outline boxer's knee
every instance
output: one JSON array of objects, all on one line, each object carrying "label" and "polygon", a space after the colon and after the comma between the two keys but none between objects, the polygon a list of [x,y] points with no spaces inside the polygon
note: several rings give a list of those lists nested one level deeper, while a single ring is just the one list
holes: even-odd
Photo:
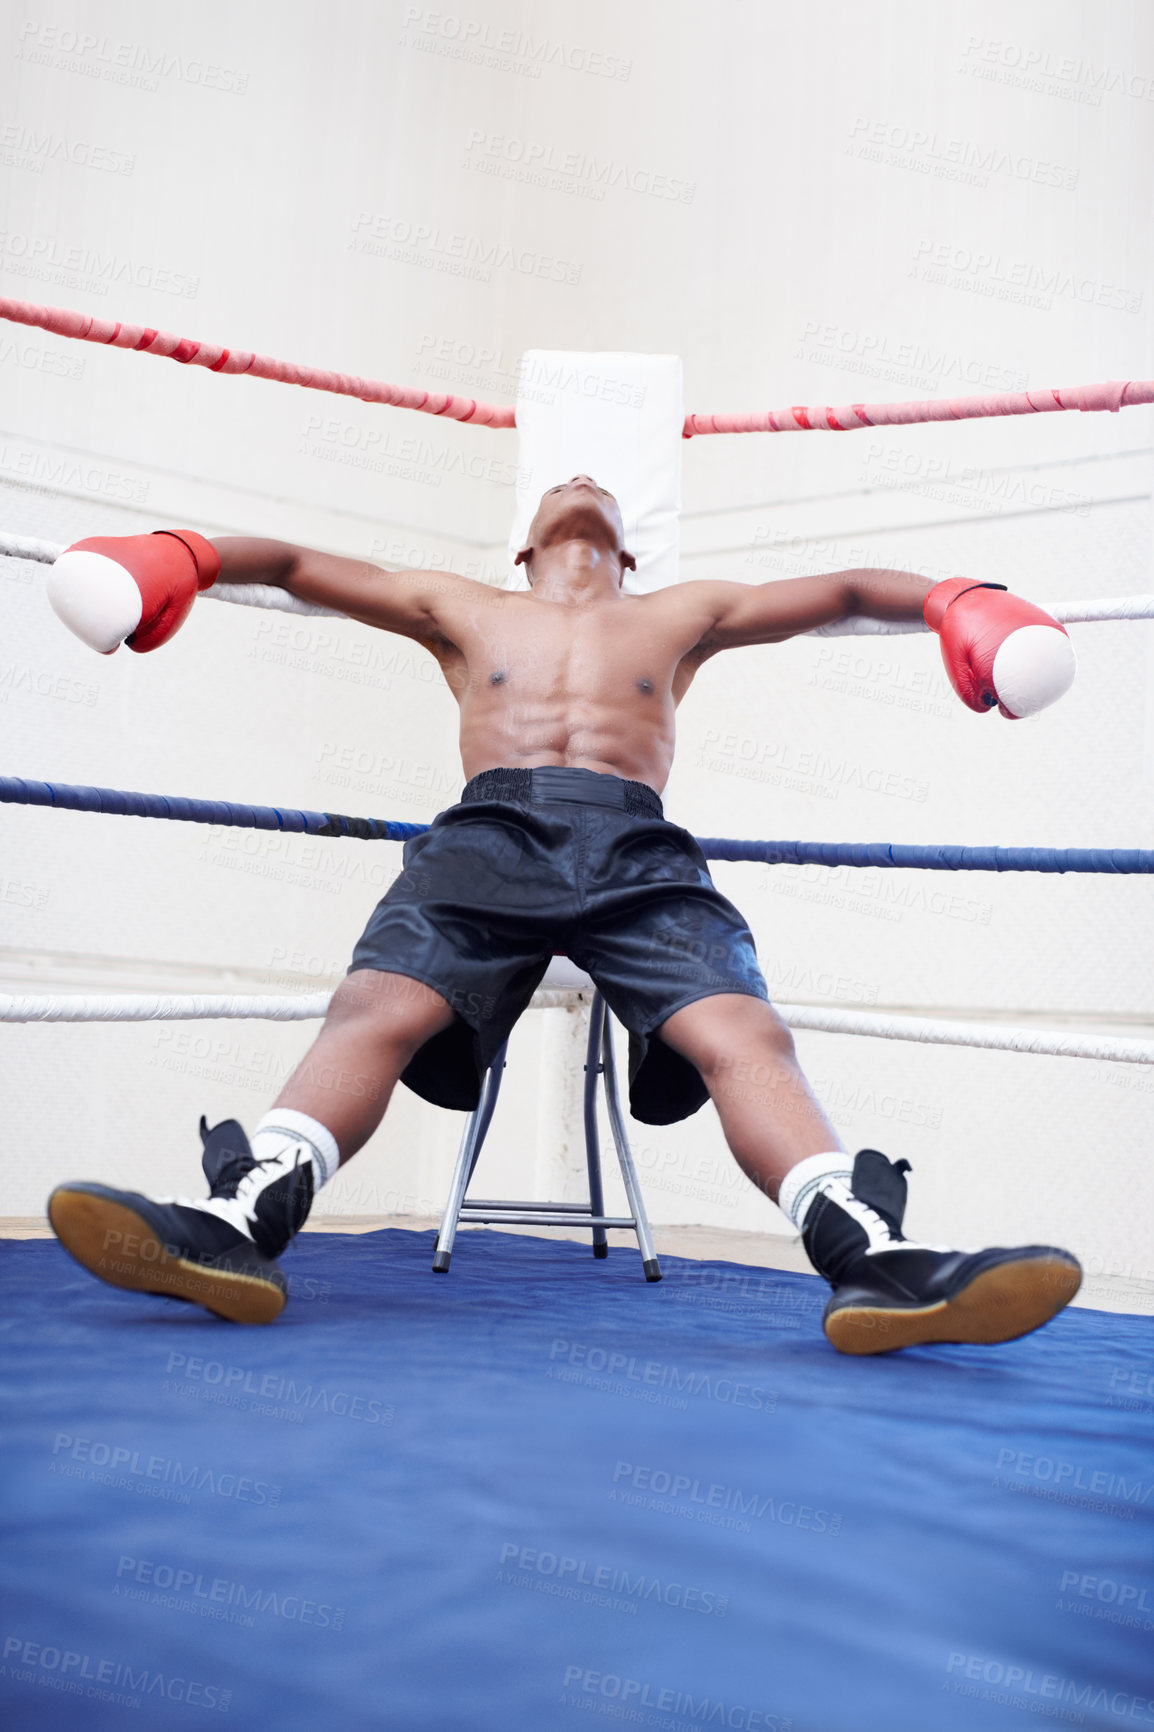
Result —
[{"label": "boxer's knee", "polygon": [[702,999],[678,1012],[665,1023],[659,1032],[662,1039],[694,1064],[709,1087],[711,1080],[733,1072],[735,1065],[751,1063],[796,1066],[796,1051],[791,1031],[769,1003],[749,996],[729,994]]},{"label": "boxer's knee", "polygon": [[453,1012],[443,997],[422,982],[409,977],[372,970],[358,970],[346,976],[332,997],[326,1018],[325,1031],[368,1042],[375,1047],[400,1054],[406,1061],[426,1040],[452,1023]]}]

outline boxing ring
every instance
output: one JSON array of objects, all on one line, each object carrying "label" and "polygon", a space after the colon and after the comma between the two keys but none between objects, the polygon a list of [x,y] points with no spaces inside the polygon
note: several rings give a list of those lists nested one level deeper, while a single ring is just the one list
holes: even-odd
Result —
[{"label": "boxing ring", "polygon": [[[74,339],[197,366],[217,374],[254,377],[497,430],[521,426],[522,436],[550,449],[551,462],[563,457],[549,442],[558,416],[542,415],[529,396],[514,409],[447,393],[432,393],[276,359],[146,327],[0,297],[0,318]],[[832,431],[1063,412],[1116,413],[1127,407],[1154,403],[1154,381],[1112,381],[1100,384],[950,399],[727,414],[680,414],[680,396],[665,390],[660,409],[666,428],[673,419],[681,439],[729,433]],[[963,845],[797,842],[707,838],[701,844],[708,859],[781,865],[954,871],[1120,874],[1149,873],[1154,854],[1122,849],[967,848]],[[424,827],[377,817],[291,811],[95,787],[73,787],[2,777],[0,802],[186,822],[278,830],[352,841],[405,841]],[[976,1021],[885,1014],[783,1002],[777,1006],[785,1021],[797,1030],[1140,1065],[1154,1064],[1154,1043],[1073,1031],[1059,1034]],[[229,1019],[306,1020],[324,1017],[328,994],[300,995],[0,995],[0,1022],[109,1022]],[[1154,594],[1044,603],[1052,618],[1071,625],[1154,619]],[[329,609],[265,585],[216,584],[205,592],[210,600],[309,617],[341,617]],[[599,1003],[591,980],[563,980],[554,966],[533,1001],[537,1009]],[[64,546],[0,528],[0,555],[51,568]],[[925,624],[856,618],[819,628],[812,636],[875,636],[925,632]],[[677,548],[667,532],[648,553],[666,576]],[[580,437],[605,437],[605,419],[587,419]],[[652,368],[645,378],[646,390],[664,382]],[[519,495],[520,530],[525,528],[526,500]]]},{"label": "boxing ring", "polygon": [[[825,1286],[815,1276],[663,1254],[660,1286],[639,1282],[634,1251],[614,1247],[591,1271],[586,1245],[475,1231],[449,1282],[428,1281],[431,1232],[303,1233],[283,1258],[293,1301],[277,1329],[229,1331],[191,1309],[97,1285],[48,1242],[27,1241],[0,1262],[12,1343],[11,1430],[24,1522],[7,1549],[27,1593],[5,1625],[3,1661],[47,1726],[65,1726],[71,1696],[95,1726],[184,1726],[197,1708],[309,1732],[339,1711],[350,1732],[431,1725],[426,1680],[441,1678],[437,1723],[485,1728],[579,1724],[581,1713],[685,1731],[715,1724],[759,1732],[824,1732],[841,1668],[889,1732],[973,1732],[976,1697],[1005,1705],[1012,1726],[1024,1711],[1082,1725],[1154,1724],[1151,1637],[1150,1319],[1068,1309],[1042,1332],[997,1349],[916,1349],[864,1363],[835,1358],[817,1328]],[[702,837],[707,858],[776,867],[1123,878],[1154,873],[1154,850]],[[426,827],[393,819],[34,780],[0,776],[0,804],[89,815],[321,837],[346,849],[395,847]],[[513,426],[513,411],[320,371],[83,315],[0,300],[0,315],[75,338],[497,428]],[[1154,1041],[985,1021],[888,1014],[774,1000],[793,1029],[1149,1068]],[[1154,403],[1154,383],[1117,383],[993,398],[685,417],[682,435],[829,430]],[[0,996],[0,1021],[14,1024],[321,1019],[329,994],[11,993]],[[1072,626],[1154,619],[1154,595],[1054,604],[1049,611]],[[326,614],[275,589],[219,585],[209,598],[298,614]],[[50,567],[60,546],[0,529],[0,554]],[[535,1007],[598,1005],[590,989],[546,981]],[[767,1628],[791,1662],[769,1680],[761,1657]],[[383,1604],[394,1608],[386,1683],[379,1659]],[[43,1560],[68,1542],[74,1563],[66,1582]],[[860,620],[822,634],[886,632]]]}]

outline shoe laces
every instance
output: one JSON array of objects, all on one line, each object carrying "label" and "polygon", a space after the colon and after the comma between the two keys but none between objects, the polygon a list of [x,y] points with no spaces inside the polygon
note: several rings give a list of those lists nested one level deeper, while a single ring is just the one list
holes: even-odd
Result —
[{"label": "shoe laces", "polygon": [[841,1186],[842,1196],[830,1191],[831,1198],[866,1231],[870,1241],[868,1249],[872,1252],[907,1243],[899,1226],[876,1207],[858,1195],[843,1181]]},{"label": "shoe laces", "polygon": [[212,1197],[235,1198],[242,1182],[270,1163],[274,1157],[257,1158],[248,1153],[238,1153],[227,1157],[222,1164],[210,1193]]},{"label": "shoe laces", "polygon": [[920,1252],[930,1251],[940,1253],[950,1253],[951,1247],[928,1244],[922,1241],[907,1238],[899,1226],[893,1224],[882,1211],[850,1192],[853,1210],[860,1224],[865,1227],[871,1241],[864,1255],[869,1256],[899,1248]]}]

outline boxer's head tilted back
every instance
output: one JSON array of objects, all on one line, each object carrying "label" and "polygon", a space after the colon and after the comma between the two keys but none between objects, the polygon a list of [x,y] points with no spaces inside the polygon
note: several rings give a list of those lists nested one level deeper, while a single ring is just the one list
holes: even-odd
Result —
[{"label": "boxer's head tilted back", "polygon": [[581,474],[544,492],[528,531],[526,543],[516,555],[515,564],[524,566],[531,587],[545,571],[560,578],[566,570],[580,568],[584,573],[602,564],[620,588],[625,571],[637,569],[634,556],[625,549],[623,520],[615,497],[586,474]]}]

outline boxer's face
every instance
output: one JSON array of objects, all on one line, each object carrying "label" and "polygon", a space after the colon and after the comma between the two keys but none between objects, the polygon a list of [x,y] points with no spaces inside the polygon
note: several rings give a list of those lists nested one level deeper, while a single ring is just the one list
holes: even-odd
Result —
[{"label": "boxer's face", "polygon": [[623,520],[615,497],[586,474],[580,474],[544,492],[528,532],[526,545],[517,556],[515,564],[524,564],[532,582],[530,554],[574,540],[588,541],[618,556],[622,569],[635,569],[635,559],[625,550]]}]

